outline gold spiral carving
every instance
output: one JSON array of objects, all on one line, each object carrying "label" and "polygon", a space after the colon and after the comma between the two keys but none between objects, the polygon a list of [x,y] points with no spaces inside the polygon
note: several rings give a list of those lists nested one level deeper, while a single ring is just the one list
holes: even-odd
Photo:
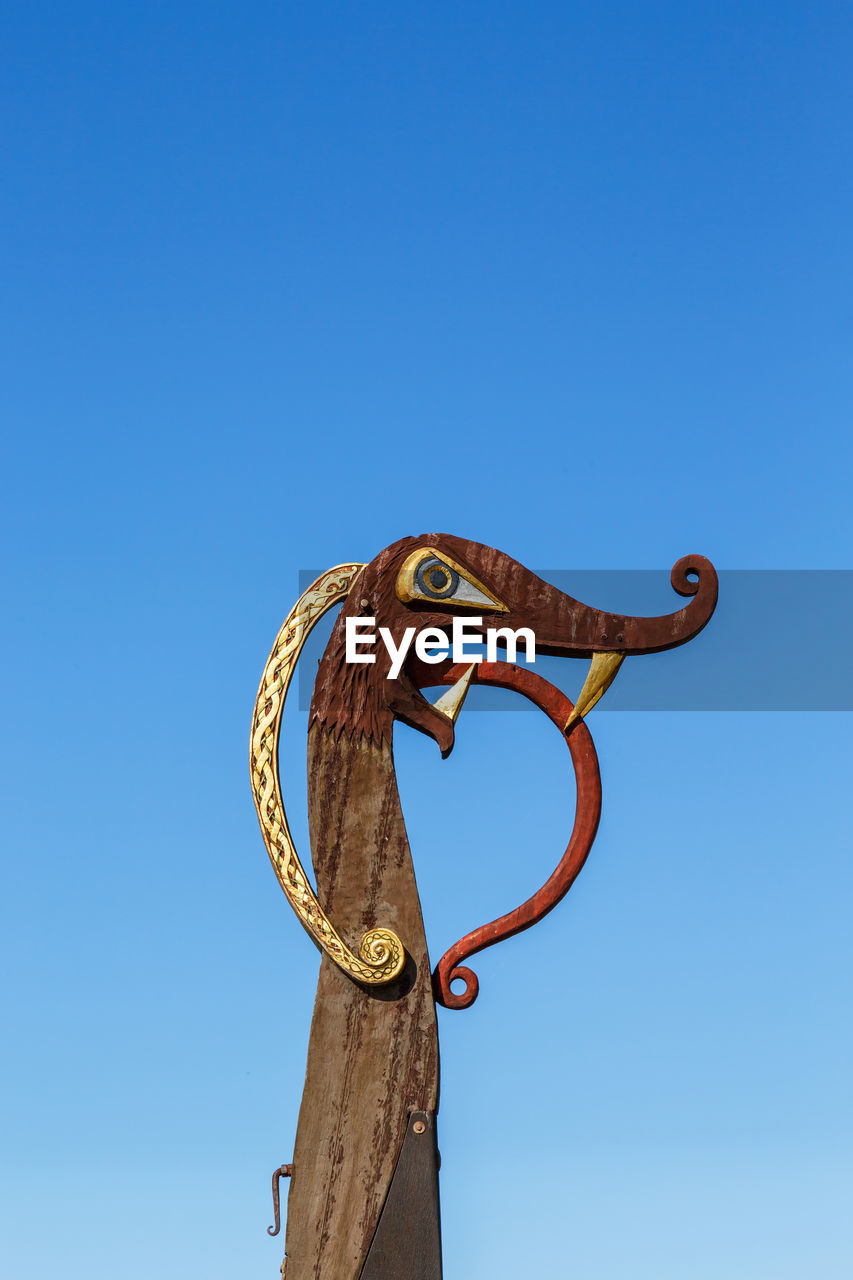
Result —
[{"label": "gold spiral carving", "polygon": [[355,563],[337,566],[323,573],[298,599],[280,629],[263,672],[252,718],[250,759],[253,796],[265,845],[276,876],[293,910],[316,944],[356,981],[372,985],[388,983],[400,974],[406,958],[401,940],[390,929],[372,928],[363,937],[356,955],[340,937],[315,896],[297,854],[287,822],[279,780],[278,749],[284,703],[296,663],[309,633],[321,616],[345,598],[364,565]]}]

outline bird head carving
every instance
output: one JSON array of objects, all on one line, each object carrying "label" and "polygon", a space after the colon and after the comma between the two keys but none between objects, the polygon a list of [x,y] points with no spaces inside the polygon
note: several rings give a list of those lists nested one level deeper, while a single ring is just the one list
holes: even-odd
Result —
[{"label": "bird head carving", "polygon": [[[590,659],[590,669],[572,718],[581,718],[608,688],[625,656],[659,651],[687,642],[704,627],[716,606],[718,577],[709,561],[701,556],[684,556],[671,570],[673,590],[690,602],[672,614],[650,618],[622,616],[597,610],[556,589],[509,556],[493,548],[451,535],[434,533],[403,539],[389,546],[364,567],[345,602],[318,670],[310,718],[334,733],[376,741],[389,740],[395,717],[433,737],[446,757],[454,741],[454,714],[429,702],[420,691],[425,685],[438,683],[440,668],[419,657],[412,642],[413,635],[431,629],[436,645],[442,636],[449,641],[454,618],[466,618],[470,637],[495,628],[500,644],[500,629],[532,631],[536,653]],[[374,646],[373,661],[346,661],[347,619],[372,620],[377,633],[383,628],[385,643]],[[409,643],[401,663],[392,662],[392,651],[401,652],[408,634]]]},{"label": "bird head carving", "polygon": [[[445,757],[453,747],[455,718],[476,668],[478,681],[514,689],[538,705],[566,735],[578,782],[578,807],[574,832],[558,878],[563,894],[579,870],[595,836],[600,803],[600,786],[591,735],[573,730],[610,685],[625,656],[664,650],[687,642],[707,624],[717,601],[717,575],[704,556],[684,556],[671,570],[672,587],[689,602],[669,615],[633,618],[597,610],[560,591],[505,554],[490,547],[445,534],[428,534],[394,542],[367,565],[352,563],[329,569],[301,596],[280,629],[263,674],[253,716],[251,758],[253,795],[268,853],[283,890],[306,929],[322,949],[357,981],[379,986],[400,974],[405,952],[399,937],[385,927],[366,930],[357,955],[336,931],[311,890],[290,835],[278,775],[278,739],[285,697],[306,636],[319,617],[335,604],[343,605],[318,668],[308,725],[335,749],[337,762],[366,746],[382,748],[390,745],[395,717],[434,738]],[[576,703],[533,672],[489,658],[489,636],[499,645],[501,629],[514,633],[526,629],[536,653],[589,659],[589,671]],[[468,640],[487,636],[487,662],[466,669],[410,643],[415,634],[445,645],[462,617],[468,620]],[[521,925],[518,911],[488,928],[489,944],[541,918],[536,894]],[[354,657],[346,642],[362,620],[383,638],[368,659]],[[438,965],[443,1002],[449,1003],[447,985],[460,969],[441,969],[471,952],[458,945]],[[453,687],[433,705],[422,694],[423,687],[449,683]],[[377,752],[391,769],[391,752]]]}]

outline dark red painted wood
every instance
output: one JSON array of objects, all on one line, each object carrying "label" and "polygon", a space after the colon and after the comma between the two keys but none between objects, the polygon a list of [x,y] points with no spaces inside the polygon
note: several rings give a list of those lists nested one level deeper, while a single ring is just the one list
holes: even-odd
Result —
[{"label": "dark red painted wood", "polygon": [[[519,907],[466,935],[442,956],[432,973],[435,1000],[447,1008],[458,1009],[469,1007],[477,997],[479,986],[476,974],[462,963],[478,952],[536,924],[556,906],[568,892],[584,864],[594,841],[601,813],[601,782],[595,746],[586,725],[579,720],[566,736],[563,729],[574,706],[563,692],[532,671],[511,664],[482,662],[476,667],[472,682],[511,689],[523,695],[547,715],[566,738],[575,772],[577,791],[575,822],[568,844],[559,865],[545,884]],[[441,673],[441,683],[452,684],[463,674],[463,666],[454,666]],[[466,988],[461,994],[453,992],[450,985],[457,979],[465,980]]]}]

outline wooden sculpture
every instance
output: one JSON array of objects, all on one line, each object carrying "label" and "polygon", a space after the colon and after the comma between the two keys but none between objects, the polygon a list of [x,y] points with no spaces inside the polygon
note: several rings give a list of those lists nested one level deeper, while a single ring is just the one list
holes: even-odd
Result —
[{"label": "wooden sculpture", "polygon": [[[685,557],[672,568],[671,585],[690,602],[673,614],[652,618],[623,617],[591,609],[549,585],[514,560],[493,548],[445,534],[402,538],[367,564],[344,564],[323,574],[300,598],[276,638],[259,690],[252,727],[251,762],[253,793],[266,846],[283,891],[322,954],[293,1162],[276,1172],[292,1175],[287,1209],[286,1280],[439,1280],[441,1273],[435,1135],[439,1062],[435,1002],[464,1009],[477,995],[477,978],[461,961],[541,918],[566,893],[590,850],[600,813],[600,783],[595,751],[583,717],[612,682],[624,657],[667,649],[692,639],[709,620],[717,599],[717,577],[711,564],[701,556]],[[453,748],[455,720],[472,681],[520,691],[547,714],[567,740],[577,779],[576,821],[565,855],[551,879],[521,907],[460,940],[431,971],[415,876],[397,789],[392,746],[395,718],[433,737],[445,758]],[[290,837],[278,779],[277,743],[285,696],[304,640],[317,619],[335,604],[343,604],[316,675],[308,728],[308,808],[315,895]],[[576,706],[548,682],[511,662],[453,663],[411,643],[413,634],[450,638],[454,619],[465,618],[469,635],[525,628],[534,634],[535,653],[590,658],[589,672]],[[451,687],[434,705],[423,696],[422,688],[443,684]],[[359,643],[372,626],[385,643]],[[464,992],[450,990],[456,979],[464,980]]]}]

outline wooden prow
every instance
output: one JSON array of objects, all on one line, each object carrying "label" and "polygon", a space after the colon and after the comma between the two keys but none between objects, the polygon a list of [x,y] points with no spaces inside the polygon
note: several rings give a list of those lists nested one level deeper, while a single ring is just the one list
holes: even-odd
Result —
[{"label": "wooden prow", "polygon": [[390,985],[369,990],[354,982],[326,957],[322,959],[308,1054],[305,1088],[299,1116],[287,1213],[287,1280],[358,1280],[390,1185],[410,1110],[436,1111],[438,1098],[438,1039],[429,960],[415,877],[397,789],[391,744],[333,734],[315,722],[308,734],[309,827],[318,894],[346,937],[358,938],[378,921],[392,928],[403,941],[408,957],[402,976]]},{"label": "wooden prow", "polygon": [[[501,625],[535,627],[537,652],[591,658],[597,693],[606,655],[651,652],[684,643],[704,627],[716,604],[717,574],[703,557],[686,557],[673,567],[672,586],[692,603],[663,617],[633,618],[596,611],[558,591],[500,551],[446,535],[395,542],[367,565],[340,566],[317,581],[286,620],[267,664],[253,722],[252,771],[256,807],[279,882],[306,928],[323,951],[288,1203],[286,1280],[360,1280],[386,1202],[412,1111],[434,1117],[438,1100],[438,1040],[433,984],[416,882],[396,784],[392,746],[394,719],[400,719],[434,738],[445,757],[453,746],[453,716],[425,699],[420,689],[450,674],[419,670],[415,659],[391,676],[390,657],[378,649],[372,665],[346,659],[346,623],[355,617],[381,623],[396,642],[417,622],[446,635],[451,625],[447,592],[463,583],[462,603],[491,604]],[[576,724],[568,740],[578,782],[578,811],[571,839],[557,872],[520,907],[466,936],[439,962],[435,992],[447,1007],[466,1008],[476,994],[476,976],[459,961],[539,920],[569,888],[589,851],[599,818],[600,787],[594,749],[584,724]],[[292,846],[277,786],[276,744],[284,694],[307,627],[347,592],[317,673],[308,732],[309,824],[317,891],[315,899]],[[484,682],[516,687],[547,713],[561,731],[572,725],[572,705],[560,691],[513,665],[486,663],[478,671]],[[350,949],[372,929],[383,933],[384,955],[359,957]],[[450,983],[463,977],[467,992],[454,995]],[[431,585],[424,575],[437,564],[442,573]]]}]

